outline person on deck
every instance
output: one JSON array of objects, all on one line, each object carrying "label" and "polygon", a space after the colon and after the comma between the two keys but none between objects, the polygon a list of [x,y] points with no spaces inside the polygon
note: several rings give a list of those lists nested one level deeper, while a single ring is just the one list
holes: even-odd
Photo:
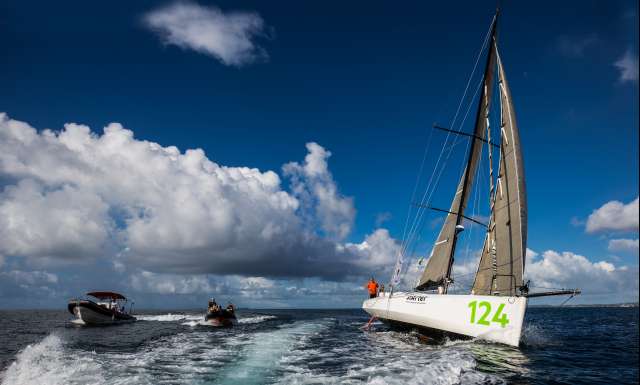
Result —
[{"label": "person on deck", "polygon": [[378,284],[372,276],[371,278],[367,284],[366,287],[369,293],[370,298],[374,298],[377,297],[378,285]]},{"label": "person on deck", "polygon": [[217,312],[219,311],[219,307],[214,299],[212,299],[209,301],[208,308],[208,312],[212,313]]}]

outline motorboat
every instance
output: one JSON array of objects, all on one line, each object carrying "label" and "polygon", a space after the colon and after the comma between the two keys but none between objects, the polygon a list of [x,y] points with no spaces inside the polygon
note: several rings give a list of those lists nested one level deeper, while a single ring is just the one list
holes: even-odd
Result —
[{"label": "motorboat", "polygon": [[235,315],[235,306],[232,304],[230,304],[224,309],[217,304],[214,299],[210,299],[208,305],[207,312],[204,319],[205,323],[212,326],[223,327],[231,327],[237,324],[237,319]]},{"label": "motorboat", "polygon": [[96,300],[88,299],[71,299],[68,304],[68,311],[78,318],[73,323],[87,325],[107,325],[132,322],[136,321],[136,317],[132,315],[132,302],[127,312],[126,307],[128,301],[126,297],[118,293],[107,291],[86,292],[86,296],[91,297]]}]

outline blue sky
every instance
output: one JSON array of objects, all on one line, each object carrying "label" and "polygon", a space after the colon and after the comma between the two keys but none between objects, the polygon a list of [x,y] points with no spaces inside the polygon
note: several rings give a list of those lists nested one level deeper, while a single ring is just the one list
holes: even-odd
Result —
[{"label": "blue sky", "polygon": [[[254,197],[237,185],[227,185],[219,195],[201,195],[215,223],[218,210],[230,200],[241,213],[256,202],[256,229],[260,223],[260,202],[276,190],[288,194],[281,205],[292,204],[288,213],[264,211],[270,220],[281,214],[292,228],[306,228],[294,241],[282,239],[278,250],[300,250],[311,260],[324,260],[321,273],[290,273],[313,263],[284,257],[291,269],[272,268],[278,258],[257,253],[251,265],[262,267],[242,270],[248,261],[217,260],[223,243],[188,244],[190,235],[175,240],[186,249],[152,250],[134,243],[131,208],[144,206],[144,198],[107,196],[134,176],[103,178],[99,188],[92,184],[91,195],[79,179],[47,179],[53,170],[17,169],[5,158],[0,171],[1,205],[15,220],[0,222],[0,237],[5,243],[0,271],[6,278],[0,290],[0,306],[42,306],[28,295],[33,282],[49,281],[41,295],[57,304],[90,287],[94,275],[154,306],[195,304],[215,289],[229,295],[245,285],[246,296],[236,300],[248,306],[358,306],[360,279],[370,273],[383,274],[395,241],[399,243],[416,175],[433,123],[449,124],[494,11],[494,1],[451,4],[369,2],[365,3],[165,2],[106,3],[9,1],[0,5],[0,40],[5,55],[0,65],[0,111],[6,112],[5,131],[12,120],[25,122],[32,128],[59,131],[69,122],[87,125],[96,136],[113,121],[134,132],[135,139],[181,150],[201,148],[212,163],[232,169],[246,167],[277,173],[280,184]],[[638,194],[638,10],[635,2],[505,2],[498,40],[516,106],[524,151],[529,203],[529,244],[540,262],[574,265],[587,261],[584,269],[551,282],[573,284],[602,279],[582,301],[591,302],[638,300],[637,277],[619,290],[608,286],[621,278],[599,268],[601,262],[638,272],[637,204],[633,204]],[[16,240],[30,231],[10,224],[42,223],[56,191],[63,191],[59,200],[78,202],[78,211],[61,207],[65,220],[81,222],[90,214],[115,223],[95,233],[100,245],[75,247],[72,241],[43,227],[39,236]],[[447,208],[457,177],[456,170],[446,173],[432,203]],[[186,36],[180,44],[167,40],[167,30],[186,30],[193,20],[214,24]],[[209,222],[194,223],[195,229],[234,233],[234,224],[251,222],[238,214],[241,220],[209,229]],[[51,167],[59,171],[60,153],[55,147],[24,147],[40,155],[52,150]],[[425,169],[430,171],[443,134],[434,132]],[[426,254],[438,228],[426,226],[418,252]],[[92,203],[94,197],[108,208],[87,214],[79,194]],[[362,246],[379,226],[390,232],[378,234],[380,250]],[[588,232],[589,216],[612,200],[621,204],[606,207]],[[5,136],[5,145],[29,162],[37,155],[18,152]],[[154,220],[158,206],[140,208]],[[184,251],[193,257],[184,264],[169,262],[181,258]],[[149,284],[155,279],[174,283],[164,288]],[[162,183],[181,177],[181,173],[162,176]],[[315,195],[319,189],[328,193],[329,202]],[[180,18],[180,7],[197,12]],[[347,251],[325,253],[337,245]],[[41,200],[42,212],[30,198]],[[200,37],[210,43],[198,47]],[[344,259],[355,262],[344,268]],[[244,256],[254,252],[235,250]]]}]

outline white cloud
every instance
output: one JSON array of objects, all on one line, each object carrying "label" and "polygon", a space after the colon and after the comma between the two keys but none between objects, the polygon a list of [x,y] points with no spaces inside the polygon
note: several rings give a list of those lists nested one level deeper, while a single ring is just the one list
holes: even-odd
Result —
[{"label": "white cloud", "polygon": [[611,239],[608,244],[608,250],[613,251],[617,251],[630,252],[638,254],[639,250],[639,239]]},{"label": "white cloud", "polygon": [[303,164],[293,162],[286,164],[283,168],[284,173],[292,179],[292,191],[307,207],[314,206],[316,215],[319,219],[321,228],[329,235],[341,240],[349,235],[355,218],[355,211],[352,198],[344,197],[338,193],[337,187],[332,175],[329,171],[327,160],[332,154],[317,143],[311,142],[306,144],[308,153]]},{"label": "white cloud", "polygon": [[614,64],[614,66],[617,67],[620,72],[619,82],[623,83],[627,82],[636,83],[638,82],[639,69],[638,60],[638,55],[633,53],[629,48]]},{"label": "white cloud", "polygon": [[248,306],[258,308],[274,307],[283,308],[305,306],[332,308],[339,307],[351,307],[359,305],[367,293],[364,288],[365,278],[343,282],[327,281],[315,278],[279,279],[269,279],[262,277],[244,277],[236,275],[192,275],[158,274],[146,272],[138,272],[131,277],[130,281],[136,297],[136,302],[140,303],[139,298],[146,298],[145,306],[151,303],[166,307],[168,298],[180,298],[179,307],[200,307],[206,304],[206,299],[213,296],[220,302],[230,301],[240,306]]},{"label": "white cloud", "polygon": [[[0,114],[0,176],[6,184],[0,195],[0,255],[26,258],[35,266],[69,261],[90,262],[97,259],[119,272],[130,270],[170,274],[232,274],[269,277],[320,277],[337,280],[348,275],[366,274],[389,258],[395,258],[395,243],[386,230],[380,229],[368,236],[362,244],[342,244],[337,242],[349,233],[355,215],[352,200],[341,196],[326,163],[330,153],[316,143],[310,143],[304,164],[292,163],[286,166],[293,178],[293,194],[282,189],[280,177],[274,172],[245,167],[227,167],[211,162],[200,149],[181,151],[174,147],[163,147],[156,143],[134,139],[133,132],[116,123],[109,124],[102,135],[93,134],[87,126],[68,123],[60,133],[47,130],[39,132],[28,124],[10,119],[4,114]],[[158,285],[161,290],[182,293],[205,281],[173,281]],[[333,238],[326,238],[317,234],[312,224],[317,224]]]},{"label": "white cloud", "polygon": [[6,278],[10,278],[18,283],[33,286],[39,286],[45,284],[58,283],[58,276],[54,274],[43,271],[29,271],[13,270],[6,272],[0,272],[0,276],[4,276]]},{"label": "white cloud", "polygon": [[266,58],[267,54],[255,41],[256,37],[265,35],[265,27],[263,19],[257,13],[245,12],[222,12],[219,8],[212,6],[203,6],[189,2],[177,2],[152,11],[146,14],[143,19],[145,24],[151,29],[158,34],[165,44],[172,44],[185,49],[191,49],[215,57],[226,65],[239,66],[251,63],[259,59]]},{"label": "white cloud", "polygon": [[393,265],[400,250],[400,246],[390,235],[387,229],[377,229],[372,234],[368,235],[362,243],[357,244],[349,243],[345,245],[346,249],[351,251],[357,257],[353,263],[364,267],[371,271],[383,269],[390,269]]},{"label": "white cloud", "polygon": [[525,271],[525,279],[530,279],[533,288],[565,288],[569,289],[578,288],[582,290],[585,295],[592,295],[611,294],[611,302],[624,298],[638,298],[638,267],[630,268],[626,266],[619,267],[607,261],[591,262],[587,257],[570,252],[560,252],[549,250],[543,253],[541,257],[527,263]]},{"label": "white cloud", "polygon": [[612,201],[608,202],[601,207],[597,209],[588,217],[586,225],[586,231],[590,233],[613,231],[616,232],[629,232],[638,231],[639,225],[639,199],[637,198],[628,204],[618,201]]},{"label": "white cloud", "polygon": [[89,257],[95,257],[101,254],[107,240],[111,223],[107,214],[108,206],[99,196],[92,192],[80,189],[69,184],[64,184],[59,187],[48,188],[32,179],[24,179],[14,186],[8,186],[0,195],[0,250],[9,255],[27,255],[37,264],[46,264],[51,256],[72,261],[81,261]]},{"label": "white cloud", "polygon": [[206,275],[187,275],[165,274],[157,274],[146,271],[142,271],[131,275],[131,284],[132,288],[139,292],[145,293],[170,294],[181,294],[210,293],[215,292],[216,288],[212,285]]}]

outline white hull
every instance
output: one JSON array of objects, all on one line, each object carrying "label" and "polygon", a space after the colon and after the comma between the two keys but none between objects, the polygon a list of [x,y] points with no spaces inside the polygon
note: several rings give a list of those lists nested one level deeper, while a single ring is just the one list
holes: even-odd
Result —
[{"label": "white hull", "polygon": [[519,343],[528,299],[524,297],[511,297],[447,294],[449,295],[429,294],[418,292],[396,292],[391,295],[382,292],[379,297],[367,300],[363,304],[363,308],[367,313],[384,321],[391,321],[472,337],[505,344],[518,347]]},{"label": "white hull", "polygon": [[118,319],[112,316],[108,316],[97,312],[85,307],[76,306],[73,311],[76,316],[80,322],[73,322],[77,324],[98,325],[108,325],[112,324],[133,322],[137,319],[133,318],[129,319]]}]

